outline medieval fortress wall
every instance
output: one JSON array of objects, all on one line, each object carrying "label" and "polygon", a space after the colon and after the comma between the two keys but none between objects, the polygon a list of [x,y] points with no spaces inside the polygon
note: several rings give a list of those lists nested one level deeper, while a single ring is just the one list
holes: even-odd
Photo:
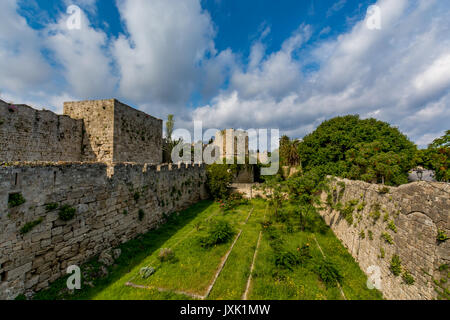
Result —
[{"label": "medieval fortress wall", "polygon": [[[439,267],[450,263],[450,241],[441,242],[437,240],[438,230],[444,231],[446,235],[450,235],[450,208],[449,185],[445,183],[416,182],[398,187],[389,187],[389,193],[384,190],[380,193],[382,186],[343,179],[338,179],[331,183],[331,191],[322,193],[322,203],[329,203],[320,213],[368,276],[377,277],[377,270],[370,266],[379,267],[381,280],[381,290],[387,299],[434,299],[439,297],[437,291],[449,290],[448,277],[448,270],[439,270]],[[392,255],[398,255],[401,261],[402,272],[408,270],[415,280],[414,284],[410,285],[406,284],[401,275],[395,277],[390,269]],[[350,207],[354,204],[351,220],[347,214],[347,220],[338,207],[345,209]],[[392,241],[386,241],[390,236]]]},{"label": "medieval fortress wall", "polygon": [[83,141],[83,121],[74,119],[64,115],[57,115],[50,111],[40,111],[24,105],[10,105],[0,100],[0,161],[10,162],[15,161],[82,161],[82,154],[81,150]]},{"label": "medieval fortress wall", "polygon": [[[64,103],[64,116],[48,111],[39,111],[23,105],[12,105],[0,101],[0,299],[14,299],[18,294],[41,290],[66,273],[67,267],[71,265],[79,265],[102,252],[127,241],[158,226],[165,221],[166,217],[207,197],[205,189],[206,173],[204,165],[162,165],[162,121],[121,103],[115,99]],[[75,216],[65,222],[60,216],[61,207],[75,212]],[[17,197],[22,199],[19,205],[11,205]]]},{"label": "medieval fortress wall", "polygon": [[[117,164],[113,168],[115,173],[110,177],[107,172],[107,165],[100,163],[67,163],[65,164],[0,166],[0,299],[11,299],[28,290],[38,291],[65,274],[67,267],[71,265],[79,265],[105,250],[125,242],[162,224],[166,217],[207,197],[204,186],[206,173],[202,165],[191,166],[147,165]],[[62,221],[59,217],[59,207],[66,205],[76,210],[75,217],[69,221]],[[27,202],[17,207],[8,208],[9,195],[20,193]],[[21,229],[27,224],[38,220],[42,222],[26,234],[21,234]],[[54,204],[51,210],[48,204]]]}]

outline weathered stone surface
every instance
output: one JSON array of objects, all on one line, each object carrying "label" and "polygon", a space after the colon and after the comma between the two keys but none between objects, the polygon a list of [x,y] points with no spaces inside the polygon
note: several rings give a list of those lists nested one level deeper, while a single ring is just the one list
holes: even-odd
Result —
[{"label": "weathered stone surface", "polygon": [[[334,206],[340,202],[343,208],[351,201],[358,203],[353,212],[353,223],[349,224],[340,212],[327,205],[325,210],[321,210],[321,215],[359,264],[364,272],[370,275],[369,266],[376,266],[380,268],[383,294],[387,299],[436,299],[436,293],[433,279],[440,279],[438,268],[443,264],[450,264],[450,240],[442,243],[437,241],[438,228],[450,236],[450,185],[445,183],[416,182],[398,187],[389,187],[389,193],[379,192],[382,186],[344,179],[338,179],[331,183],[329,192],[323,192],[321,196],[322,205],[332,200]],[[390,261],[394,254],[399,256],[402,263],[403,270],[408,270],[415,279],[415,283],[411,285],[405,284],[401,276],[394,276],[390,270]],[[394,244],[389,244],[382,235],[387,234],[391,236]],[[372,217],[377,210],[381,213],[377,220]],[[395,226],[395,231],[389,227],[389,223]],[[383,249],[385,258],[380,257]]]},{"label": "weathered stone surface", "polygon": [[[65,275],[68,265],[79,265],[104,251],[112,248],[164,223],[164,214],[168,215],[186,208],[207,196],[205,189],[206,174],[204,166],[161,166],[157,168],[149,165],[117,164],[110,168],[101,163],[65,163],[40,165],[36,164],[19,164],[11,166],[0,166],[0,272],[3,276],[0,285],[0,299],[11,299],[29,289],[36,291],[43,289],[60,276]],[[75,217],[69,221],[61,221],[58,216],[58,208],[48,213],[45,206],[49,203],[56,203],[59,207],[66,203],[76,209]],[[27,201],[19,207],[8,209],[8,197],[11,192],[20,192]],[[37,220],[43,218],[42,223],[24,236],[19,233],[25,223]],[[120,256],[120,250],[112,250],[110,254],[113,261]],[[139,220],[139,209],[144,211],[143,220]]]}]

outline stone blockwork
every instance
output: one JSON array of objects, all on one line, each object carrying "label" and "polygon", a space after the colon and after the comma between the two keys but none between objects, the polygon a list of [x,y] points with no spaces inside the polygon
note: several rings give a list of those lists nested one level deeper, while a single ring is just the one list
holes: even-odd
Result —
[{"label": "stone blockwork", "polygon": [[74,119],[79,119],[83,121],[85,129],[82,136],[83,139],[81,160],[95,162],[113,162],[114,124],[114,111],[115,99],[108,100],[83,101],[75,102],[64,102],[64,114]]},{"label": "stone blockwork", "polygon": [[25,105],[14,105],[8,104],[0,100],[0,161],[10,162],[17,161],[81,161],[81,151],[83,124],[83,120],[76,120],[66,116],[57,115],[50,111],[39,111]]},{"label": "stone blockwork", "polygon": [[162,162],[162,120],[153,117],[130,107],[114,99],[102,100],[71,102],[64,102],[64,114],[76,119],[84,119],[85,132],[83,136],[82,157],[82,161],[97,161],[111,163],[129,162],[158,164]]},{"label": "stone blockwork", "polygon": [[[337,179],[330,184],[330,191],[321,193],[322,204],[327,204],[326,209],[321,211],[322,216],[368,276],[376,277],[376,267],[380,267],[382,291],[386,299],[433,299],[439,297],[438,293],[448,289],[448,270],[439,271],[439,267],[450,263],[450,240],[443,242],[437,240],[438,230],[442,230],[446,235],[450,235],[450,184],[442,183],[416,182],[398,187],[389,187],[383,190],[383,186],[342,179]],[[393,255],[398,255],[401,261],[402,272],[408,270],[416,281],[411,285],[406,284],[402,276],[394,276],[390,268]]]},{"label": "stone blockwork", "polygon": [[[78,265],[109,248],[119,245],[157,226],[164,221],[166,216],[189,206],[207,196],[205,190],[206,172],[203,165],[190,166],[148,165],[119,164],[109,168],[106,164],[97,163],[23,164],[0,166],[0,299],[11,299],[29,290],[41,290],[63,275],[69,265]],[[67,222],[60,220],[59,209],[63,204],[76,209],[75,217]],[[16,207],[9,208],[9,203],[14,194],[23,196],[26,202]],[[42,221],[25,234],[21,234],[26,223]]]}]

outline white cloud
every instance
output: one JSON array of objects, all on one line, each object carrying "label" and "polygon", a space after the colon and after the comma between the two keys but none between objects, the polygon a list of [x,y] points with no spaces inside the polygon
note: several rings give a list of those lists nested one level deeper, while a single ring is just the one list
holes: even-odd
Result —
[{"label": "white cloud", "polygon": [[[118,7],[122,18],[128,32],[127,36],[121,35],[114,44],[114,53],[121,76],[119,89],[121,94],[139,103],[151,101],[159,105],[165,105],[178,110],[187,102],[196,86],[205,81],[202,77],[202,66],[206,65],[206,72],[212,75],[221,77],[219,73],[232,59],[230,52],[225,52],[218,55],[215,49],[213,39],[215,31],[209,14],[203,10],[198,0],[187,0],[182,2],[175,0],[118,0]],[[215,58],[216,54],[218,65],[212,65],[207,56]],[[209,84],[215,88],[218,83]],[[205,91],[210,91],[212,87],[207,87]],[[212,81],[218,81],[213,77]],[[155,111],[154,108],[147,111]]]},{"label": "white cloud", "polygon": [[47,26],[45,33],[46,37],[45,42],[46,47],[51,50],[53,59],[62,67],[62,72],[67,84],[67,90],[75,96],[86,98],[106,98],[112,95],[117,81],[112,71],[112,59],[108,55],[107,44],[107,37],[104,32],[93,29],[88,19],[83,11],[81,11],[81,30],[67,28],[67,22],[68,16],[64,15],[59,19],[57,23]]},{"label": "white cloud", "polygon": [[[334,39],[312,44],[308,43],[313,28],[302,24],[282,45],[278,51],[268,53],[265,45],[271,28],[264,24],[256,41],[252,44],[247,65],[239,60],[239,55],[229,49],[220,52],[216,50],[214,40],[217,31],[208,13],[203,10],[199,0],[117,0],[118,8],[126,32],[115,39],[92,27],[83,13],[83,30],[68,30],[65,25],[65,12],[41,31],[33,30],[17,12],[16,0],[2,0],[0,4],[0,86],[4,96],[17,102],[34,102],[36,106],[50,105],[55,110],[60,110],[64,99],[72,100],[113,96],[124,100],[156,116],[162,117],[169,113],[176,113],[178,123],[188,127],[192,118],[203,120],[206,127],[277,128],[296,138],[310,132],[322,121],[337,115],[358,113],[365,117],[372,116],[396,125],[410,137],[423,146],[448,128],[450,97],[450,6],[445,1],[429,0],[379,0],[376,4],[381,8],[382,30],[369,30],[363,20],[356,23],[350,31]],[[186,107],[194,93],[199,93],[210,103],[193,110]],[[75,3],[92,14],[96,14],[96,0],[76,0]],[[309,62],[319,66],[318,71],[302,71]],[[335,7],[334,12],[346,3],[340,0]],[[324,28],[322,35],[331,29]]]},{"label": "white cloud", "polygon": [[0,4],[0,87],[2,91],[15,92],[32,90],[36,85],[49,80],[51,73],[51,68],[41,53],[40,39],[37,33],[31,28],[27,24],[26,20],[17,13],[17,5],[15,0],[2,0]]},{"label": "white cloud", "polygon": [[[259,47],[250,56],[251,70],[241,70],[233,75],[230,90],[221,93],[209,104],[194,111],[194,118],[209,121],[216,127],[241,126],[277,127],[296,137],[306,134],[320,121],[337,115],[352,114],[370,115],[398,126],[411,138],[425,145],[428,140],[448,128],[450,98],[449,65],[450,42],[448,38],[450,26],[450,12],[448,4],[436,1],[397,1],[381,0],[376,3],[381,8],[382,30],[369,30],[363,20],[357,23],[350,32],[340,35],[337,39],[321,43],[308,53],[321,68],[306,77],[301,71],[303,64],[301,58],[294,58],[285,47],[265,58],[261,58]],[[296,43],[296,36],[293,36],[284,43]]]}]

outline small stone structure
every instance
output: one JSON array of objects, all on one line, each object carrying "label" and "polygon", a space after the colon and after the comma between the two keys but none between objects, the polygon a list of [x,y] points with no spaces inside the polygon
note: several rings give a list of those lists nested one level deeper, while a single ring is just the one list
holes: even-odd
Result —
[{"label": "small stone structure", "polygon": [[8,104],[0,100],[0,162],[31,162],[36,161],[95,162],[116,163],[127,162],[161,164],[162,160],[162,121],[126,105],[114,99],[107,100],[96,100],[64,103],[64,115],[57,115],[50,111],[40,111],[25,105],[16,105]]},{"label": "small stone structure", "polygon": [[[330,192],[323,192],[321,196],[322,204],[329,204],[321,212],[322,216],[359,264],[363,271],[370,276],[376,276],[376,269],[370,266],[380,267],[383,296],[388,299],[433,299],[438,297],[436,290],[443,292],[443,287],[449,289],[448,282],[437,284],[442,279],[447,279],[449,272],[438,268],[450,263],[450,240],[441,242],[437,240],[438,229],[450,236],[450,185],[445,183],[417,182],[397,187],[388,187],[357,181],[338,179],[331,183]],[[413,285],[406,284],[401,275],[395,277],[389,267],[393,255],[398,255],[401,261],[402,271],[408,270],[415,280]],[[352,216],[345,217],[339,209],[349,208],[353,205]]]}]

